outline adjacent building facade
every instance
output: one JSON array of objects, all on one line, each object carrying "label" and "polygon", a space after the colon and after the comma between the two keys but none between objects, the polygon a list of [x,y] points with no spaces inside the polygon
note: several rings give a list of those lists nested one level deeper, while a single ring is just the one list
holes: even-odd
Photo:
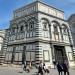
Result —
[{"label": "adjacent building facade", "polygon": [[69,17],[68,21],[70,26],[70,30],[72,35],[73,43],[74,43],[73,46],[74,46],[73,51],[73,56],[75,61],[75,14],[73,14]]},{"label": "adjacent building facade", "polygon": [[32,3],[25,6],[14,11],[14,17],[10,23],[10,25],[8,33],[9,33],[7,49],[5,61],[6,63],[21,64],[22,64],[25,60],[28,65],[31,62],[32,65],[38,64],[40,60],[41,60],[47,64],[45,65],[50,65],[52,68],[53,64],[53,61],[62,62],[66,60],[67,62],[68,60],[69,65],[72,66],[74,65],[73,58],[73,53],[72,55],[73,49],[72,51],[73,47],[73,46],[71,34],[68,22],[65,20],[64,19],[64,12],[60,10],[48,5],[44,3],[39,1],[36,1]]},{"label": "adjacent building facade", "polygon": [[75,47],[75,14],[73,14],[69,17],[68,21],[70,26],[72,37],[73,37],[74,45]]},{"label": "adjacent building facade", "polygon": [[[6,40],[6,30],[0,30],[0,64],[4,62],[4,59],[5,59],[5,52],[7,48],[7,46],[5,46],[5,40]],[[4,50],[3,48],[5,48]],[[5,46],[5,47],[4,47]]]}]

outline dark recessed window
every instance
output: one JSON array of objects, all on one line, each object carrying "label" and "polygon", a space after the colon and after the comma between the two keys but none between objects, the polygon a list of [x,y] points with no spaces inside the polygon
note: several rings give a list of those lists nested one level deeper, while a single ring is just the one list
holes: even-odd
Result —
[{"label": "dark recessed window", "polygon": [[28,30],[28,25],[26,25],[26,30]]},{"label": "dark recessed window", "polygon": [[47,30],[47,27],[48,23],[47,22],[43,22],[43,30]]},{"label": "dark recessed window", "polygon": [[30,29],[30,30],[34,29],[34,21],[33,21],[29,23]]},{"label": "dark recessed window", "polygon": [[67,27],[66,26],[62,26],[62,30],[63,34],[67,34]]},{"label": "dark recessed window", "polygon": [[58,27],[56,26],[54,26],[54,33],[58,33]]},{"label": "dark recessed window", "polygon": [[30,24],[30,28],[32,29],[33,28],[33,24]]},{"label": "dark recessed window", "polygon": [[24,29],[23,25],[22,27],[21,25],[20,31],[23,31]]},{"label": "dark recessed window", "polygon": [[12,33],[15,33],[15,28],[12,28]]},{"label": "dark recessed window", "polygon": [[65,34],[67,34],[67,29],[65,27],[63,30],[64,35]]}]

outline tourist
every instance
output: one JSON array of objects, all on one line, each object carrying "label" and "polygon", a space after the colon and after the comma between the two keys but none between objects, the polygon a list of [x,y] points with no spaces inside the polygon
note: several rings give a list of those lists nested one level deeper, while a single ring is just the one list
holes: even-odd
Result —
[{"label": "tourist", "polygon": [[23,70],[26,71],[26,61],[24,61],[23,66],[24,64]]},{"label": "tourist", "polygon": [[43,68],[42,61],[40,61],[38,69],[38,74],[41,73],[39,74],[43,75]]},{"label": "tourist", "polygon": [[62,65],[58,62],[57,63],[57,68],[59,75],[61,74],[62,75],[62,71],[63,71]]},{"label": "tourist", "polygon": [[43,69],[46,74],[46,66],[44,62],[43,64]]},{"label": "tourist", "polygon": [[62,65],[64,73],[64,75],[67,75],[65,74],[69,75],[69,67],[66,61],[62,64]]},{"label": "tourist", "polygon": [[56,61],[53,61],[54,66],[54,70],[56,66]]},{"label": "tourist", "polygon": [[49,73],[49,69],[47,65],[46,66],[44,62],[43,64],[43,69],[45,73]]}]

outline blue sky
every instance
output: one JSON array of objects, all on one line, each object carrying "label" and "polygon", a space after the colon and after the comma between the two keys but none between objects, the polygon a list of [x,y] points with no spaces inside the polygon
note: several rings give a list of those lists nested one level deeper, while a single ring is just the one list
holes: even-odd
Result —
[{"label": "blue sky", "polygon": [[[10,20],[12,19],[13,15],[13,10],[14,10],[20,7],[32,2],[36,0],[0,0],[0,29],[4,29],[8,28],[10,24]],[[65,13],[65,19],[67,19],[71,14],[75,13],[75,0],[41,0],[43,1],[49,5],[53,6],[64,11]]]}]

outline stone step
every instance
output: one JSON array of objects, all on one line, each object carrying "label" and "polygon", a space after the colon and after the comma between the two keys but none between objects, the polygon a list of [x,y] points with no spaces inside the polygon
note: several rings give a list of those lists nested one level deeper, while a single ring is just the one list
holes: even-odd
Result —
[{"label": "stone step", "polygon": [[0,58],[0,60],[4,60],[6,58],[4,57],[5,58]]},{"label": "stone step", "polygon": [[75,55],[72,56],[75,57]]},{"label": "stone step", "polygon": [[72,54],[75,55],[75,53]]},{"label": "stone step", "polygon": [[72,57],[75,58],[75,56]]},{"label": "stone step", "polygon": [[0,55],[0,57],[6,56],[4,55]]},{"label": "stone step", "polygon": [[4,56],[0,56],[0,58],[6,57]]}]

